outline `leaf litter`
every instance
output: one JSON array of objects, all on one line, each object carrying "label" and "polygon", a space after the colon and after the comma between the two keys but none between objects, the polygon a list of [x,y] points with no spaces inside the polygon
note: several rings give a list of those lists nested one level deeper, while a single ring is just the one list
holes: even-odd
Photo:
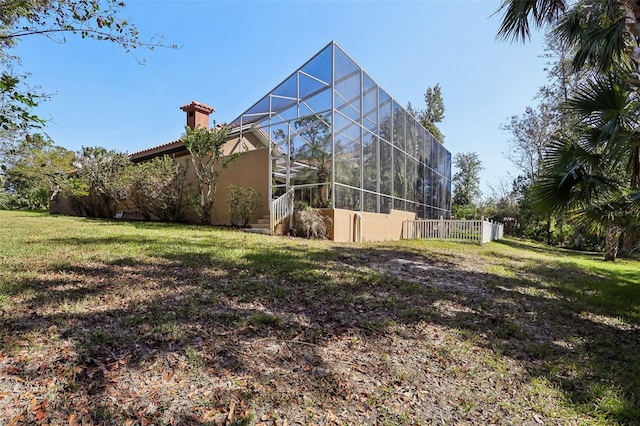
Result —
[{"label": "leaf litter", "polygon": [[[567,406],[560,391],[551,384],[543,393],[532,389],[532,356],[522,353],[528,344],[557,341],[569,323],[551,324],[542,319],[549,300],[508,299],[472,252],[442,262],[442,254],[399,252],[375,247],[352,252],[346,249],[311,265],[306,278],[270,269],[255,270],[212,265],[190,266],[151,257],[135,265],[120,265],[103,261],[88,261],[66,269],[39,268],[35,277],[11,297],[11,309],[3,312],[0,343],[0,424],[126,424],[130,425],[231,424],[281,425],[290,424],[539,424],[585,424],[596,420]],[[527,314],[532,321],[529,327],[519,325]]]}]

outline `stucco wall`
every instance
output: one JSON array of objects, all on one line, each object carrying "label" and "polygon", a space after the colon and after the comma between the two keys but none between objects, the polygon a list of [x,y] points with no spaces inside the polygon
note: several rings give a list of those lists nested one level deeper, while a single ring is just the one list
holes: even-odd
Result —
[{"label": "stucco wall", "polygon": [[242,156],[233,162],[225,169],[221,171],[218,184],[218,188],[214,205],[214,213],[212,216],[211,223],[216,224],[230,224],[231,222],[229,211],[227,206],[228,194],[227,186],[231,184],[241,187],[252,187],[260,194],[261,200],[261,205],[254,212],[250,222],[255,223],[259,218],[269,214],[268,205],[268,184],[269,180],[268,171],[268,149],[264,148],[244,153]]},{"label": "stucco wall", "polygon": [[354,242],[356,237],[356,224],[355,217],[356,213],[360,214],[362,218],[361,227],[362,241],[379,241],[400,240],[402,235],[402,224],[404,220],[416,220],[416,214],[408,212],[396,210],[391,210],[390,214],[384,214],[364,212],[358,212],[340,209],[323,209],[322,213],[328,216],[332,219],[333,223],[329,231],[331,240],[342,242]]},{"label": "stucco wall", "polygon": [[[228,198],[228,185],[233,184],[240,187],[253,187],[261,196],[261,205],[254,212],[250,221],[253,223],[263,216],[268,214],[268,149],[264,148],[243,153],[239,158],[232,162],[225,169],[219,168],[219,175],[213,208],[210,220],[212,224],[229,225],[231,220],[227,204]],[[190,155],[185,155],[175,159],[188,167],[186,176],[187,182],[195,191],[197,187],[195,170]],[[192,223],[200,223],[200,219],[194,210],[186,210],[186,221]],[[228,142],[237,146],[235,140]],[[226,153],[232,151],[225,148]]]}]

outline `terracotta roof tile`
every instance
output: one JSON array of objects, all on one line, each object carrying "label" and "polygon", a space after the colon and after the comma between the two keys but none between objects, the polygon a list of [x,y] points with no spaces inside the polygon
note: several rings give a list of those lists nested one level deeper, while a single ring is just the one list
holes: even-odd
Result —
[{"label": "terracotta roof tile", "polygon": [[184,146],[180,139],[175,141],[174,141],[135,152],[129,155],[129,158],[133,160],[143,157],[149,154],[154,153],[158,155],[165,151],[170,149],[179,148]]},{"label": "terracotta roof tile", "polygon": [[197,101],[193,101],[189,104],[187,104],[180,107],[180,109],[184,111],[191,108],[199,109],[210,114],[211,113],[215,111],[216,110],[212,107],[203,103]]}]

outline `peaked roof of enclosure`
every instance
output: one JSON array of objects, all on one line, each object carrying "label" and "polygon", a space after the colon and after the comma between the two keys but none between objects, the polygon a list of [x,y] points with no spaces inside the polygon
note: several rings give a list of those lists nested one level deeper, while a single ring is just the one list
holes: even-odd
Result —
[{"label": "peaked roof of enclosure", "polygon": [[[299,105],[304,109],[298,116],[308,115],[316,113],[314,109],[317,100],[315,97],[326,92],[331,87],[332,79],[333,47],[337,45],[333,40],[314,56],[261,99],[230,123],[231,127],[253,123],[267,117],[271,114],[284,112]],[[347,56],[338,46],[338,48],[342,55]]]},{"label": "peaked roof of enclosure", "polygon": [[[287,78],[230,123],[230,127],[246,126],[278,115],[282,120],[319,114],[327,109],[327,105],[331,105],[347,117],[357,121],[361,117],[367,118],[373,109],[367,108],[367,98],[375,98],[378,87],[381,92],[380,96],[388,99],[391,104],[395,100],[377,84],[360,65],[355,62],[335,41],[331,41],[298,69],[291,74]],[[332,102],[330,90],[333,86],[337,97]],[[353,84],[353,80],[361,80],[357,84]]]}]

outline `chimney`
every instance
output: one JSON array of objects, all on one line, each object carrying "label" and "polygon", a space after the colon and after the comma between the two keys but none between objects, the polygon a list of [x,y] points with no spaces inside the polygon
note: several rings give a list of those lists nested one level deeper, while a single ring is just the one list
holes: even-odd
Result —
[{"label": "chimney", "polygon": [[186,124],[192,129],[197,127],[209,128],[209,115],[216,110],[215,109],[207,105],[193,100],[190,104],[180,107],[180,109],[186,112],[187,119]]}]

